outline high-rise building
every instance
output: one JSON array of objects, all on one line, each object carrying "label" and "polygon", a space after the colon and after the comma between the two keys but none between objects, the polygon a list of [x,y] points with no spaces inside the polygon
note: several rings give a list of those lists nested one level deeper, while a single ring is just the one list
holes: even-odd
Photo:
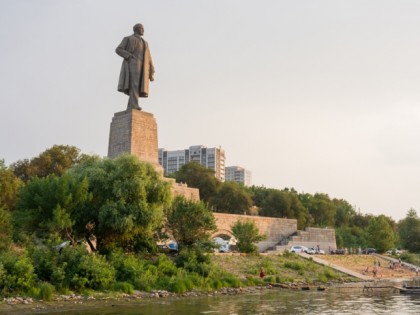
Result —
[{"label": "high-rise building", "polygon": [[245,169],[245,168],[238,166],[230,166],[225,168],[225,180],[228,181],[232,181],[243,184],[243,185],[247,186],[251,186],[252,184],[252,176],[251,171]]},{"label": "high-rise building", "polygon": [[181,150],[175,150],[171,151],[161,148],[158,153],[159,157],[159,163],[164,169],[164,174],[167,176],[177,171],[185,164],[194,161],[214,171],[215,173],[215,177],[222,181],[225,181],[225,151],[219,147],[210,148],[200,145],[196,145],[194,146],[190,146],[189,149]]}]

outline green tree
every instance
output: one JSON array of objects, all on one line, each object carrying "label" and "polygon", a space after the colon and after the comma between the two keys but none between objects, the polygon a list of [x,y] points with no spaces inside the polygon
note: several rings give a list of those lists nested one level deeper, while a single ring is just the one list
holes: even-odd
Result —
[{"label": "green tree", "polygon": [[123,155],[114,159],[92,160],[79,164],[69,171],[70,175],[76,177],[80,182],[86,178],[88,182],[88,192],[93,196],[90,200],[76,210],[72,218],[75,222],[74,229],[80,234],[85,235],[87,240],[95,236],[97,240],[97,249],[102,252],[107,252],[116,247],[121,247],[127,251],[151,250],[155,246],[154,237],[155,231],[162,223],[164,211],[170,204],[170,187],[168,182],[164,181],[149,163],[140,162],[136,156]]},{"label": "green tree", "polygon": [[11,216],[9,212],[2,207],[4,206],[0,206],[0,252],[5,249],[9,249],[8,248],[11,242],[12,228],[11,220]]},{"label": "green tree", "polygon": [[237,247],[240,252],[249,253],[253,253],[257,252],[257,246],[253,243],[259,242],[265,239],[265,236],[259,234],[259,231],[254,222],[250,220],[237,220],[231,227],[232,233],[237,240]]},{"label": "green tree", "polygon": [[342,199],[333,199],[333,203],[335,207],[335,227],[338,227],[349,226],[351,219],[355,214],[356,216],[356,212],[350,204],[346,201]]},{"label": "green tree", "polygon": [[91,157],[85,155],[81,155],[79,149],[73,146],[61,145],[54,145],[54,146],[41,153],[38,157],[33,158],[30,160],[26,159],[17,161],[11,165],[11,167],[16,175],[25,182],[35,177],[45,177],[51,174],[61,175],[72,166],[77,164],[84,160],[91,158]]},{"label": "green tree", "polygon": [[238,183],[232,182],[224,182],[218,191],[212,199],[211,204],[215,211],[225,213],[239,214],[248,213],[253,203],[251,198],[248,192],[241,187]]},{"label": "green tree", "polygon": [[336,209],[333,203],[327,194],[316,193],[312,198],[309,194],[306,194],[301,197],[301,200],[303,204],[308,210],[314,221],[314,224],[320,227],[325,227],[327,226],[332,227],[335,225],[335,221]]},{"label": "green tree", "polygon": [[368,232],[370,245],[377,249],[380,252],[384,252],[389,249],[395,247],[396,238],[396,234],[392,227],[388,218],[383,215],[379,215],[370,221],[368,228]]},{"label": "green tree", "polygon": [[38,237],[45,238],[59,238],[55,241],[62,239],[66,239],[75,242],[75,236],[73,232],[74,221],[72,218],[92,197],[88,191],[88,183],[86,179],[79,180],[67,174],[60,177],[54,175],[50,175],[44,178],[35,178],[29,182],[21,189],[17,203],[17,208],[14,214],[16,225],[22,231],[29,234],[36,233]]},{"label": "green tree", "polygon": [[403,248],[407,249],[412,252],[420,252],[420,219],[414,209],[410,209],[407,214],[405,218],[399,221],[398,226],[398,231],[399,239]]},{"label": "green tree", "polygon": [[212,232],[215,232],[217,228],[213,214],[206,206],[203,202],[198,202],[187,200],[181,196],[175,198],[172,206],[167,213],[167,225],[174,238],[178,244],[178,249],[180,250],[184,247],[191,248],[206,242],[208,242]]},{"label": "green tree", "polygon": [[22,182],[14,175],[13,171],[5,166],[4,160],[0,160],[0,207],[2,206],[9,211],[13,210],[15,205],[17,193],[19,189],[22,185]]},{"label": "green tree", "polygon": [[303,229],[311,223],[311,218],[307,209],[303,205],[300,200],[297,194],[293,189],[291,190],[287,189],[281,190],[273,189],[269,189],[267,194],[264,200],[261,205],[260,215],[265,216],[287,218],[292,218],[297,219],[298,223],[298,228]]},{"label": "green tree", "polygon": [[220,185],[220,181],[216,178],[213,171],[200,164],[196,162],[189,162],[181,167],[178,172],[175,173],[176,182],[181,183],[187,183],[189,187],[198,188],[200,195],[200,199],[208,203],[210,202],[215,195],[218,190]]}]

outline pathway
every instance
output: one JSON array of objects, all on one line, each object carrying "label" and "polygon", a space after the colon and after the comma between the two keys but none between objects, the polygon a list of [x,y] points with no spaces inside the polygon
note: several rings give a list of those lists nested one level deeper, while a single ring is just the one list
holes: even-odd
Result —
[{"label": "pathway", "polygon": [[367,276],[349,269],[329,262],[317,256],[313,256],[305,253],[298,254],[302,257],[307,259],[312,258],[314,262],[315,262],[322,265],[328,266],[336,270],[362,280],[369,281],[373,281],[374,279],[373,277]]}]

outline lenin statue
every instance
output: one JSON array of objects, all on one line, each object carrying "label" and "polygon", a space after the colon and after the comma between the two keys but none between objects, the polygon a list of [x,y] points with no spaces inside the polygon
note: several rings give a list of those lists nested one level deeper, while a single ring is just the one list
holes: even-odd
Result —
[{"label": "lenin statue", "polygon": [[120,56],[124,58],[120,74],[118,86],[118,91],[122,92],[130,96],[129,97],[127,109],[136,109],[141,110],[138,101],[138,97],[148,97],[149,87],[149,80],[153,82],[154,69],[148,44],[142,37],[144,29],[142,24],[136,24],[133,28],[134,34],[123,38],[122,42],[116,49],[116,53]]}]

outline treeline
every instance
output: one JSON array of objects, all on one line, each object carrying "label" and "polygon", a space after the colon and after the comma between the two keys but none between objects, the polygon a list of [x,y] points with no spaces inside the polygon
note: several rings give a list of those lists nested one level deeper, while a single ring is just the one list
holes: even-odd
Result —
[{"label": "treeline", "polygon": [[193,162],[183,166],[174,176],[177,182],[186,182],[189,186],[200,188],[200,198],[207,203],[213,211],[237,214],[253,214],[263,216],[297,219],[299,230],[308,227],[328,227],[336,229],[337,247],[360,248],[373,247],[382,252],[396,247],[408,249],[413,252],[420,252],[420,219],[414,209],[409,209],[406,218],[396,223],[392,218],[384,215],[376,215],[360,213],[347,201],[343,199],[331,198],[326,193],[299,193],[294,188],[276,189],[256,186],[248,187],[232,182],[221,182],[216,179],[213,172],[197,163]]},{"label": "treeline", "polygon": [[[420,251],[420,220],[412,208],[406,218],[397,223],[383,215],[376,216],[357,213],[346,200],[332,199],[326,194],[299,193],[293,189],[280,190],[262,187],[244,187],[232,182],[218,182],[211,171],[195,163],[186,164],[175,176],[176,180],[200,189],[201,202],[194,202],[179,198],[172,200],[169,183],[161,178],[150,164],[139,162],[137,158],[127,155],[111,160],[83,154],[77,148],[70,146],[54,146],[35,157],[15,162],[8,166],[0,159],[0,294],[33,291],[34,295],[57,290],[63,292],[67,290],[110,289],[128,291],[135,289],[161,289],[182,292],[192,287],[213,288],[242,285],[240,280],[214,267],[205,252],[211,250],[213,246],[209,239],[216,227],[212,211],[279,217],[296,218],[300,229],[310,226],[336,227],[338,246],[351,247],[374,247],[381,251],[400,246],[414,252]],[[234,230],[244,251],[254,251],[252,243],[260,239],[253,226],[240,222]],[[160,258],[156,244],[167,239],[169,229],[179,246],[180,254],[176,259]],[[249,235],[250,230],[254,235],[240,241],[240,235]],[[97,254],[89,256],[89,251]]]},{"label": "treeline", "polygon": [[[68,146],[54,146],[31,160],[18,161],[8,167],[0,160],[0,295],[27,294],[48,300],[55,291],[66,294],[71,291],[84,292],[88,290],[112,290],[132,293],[134,289],[141,290],[159,289],[180,293],[193,289],[217,290],[223,287],[236,287],[261,283],[258,277],[242,280],[218,268],[205,253],[216,247],[210,240],[210,236],[216,229],[215,219],[205,203],[190,201],[180,197],[172,199],[169,182],[162,179],[150,164],[141,162],[134,156],[124,155],[114,159],[105,159],[81,154],[77,148]],[[158,244],[168,239],[168,230],[178,245],[179,255],[172,257],[160,254]]]}]

